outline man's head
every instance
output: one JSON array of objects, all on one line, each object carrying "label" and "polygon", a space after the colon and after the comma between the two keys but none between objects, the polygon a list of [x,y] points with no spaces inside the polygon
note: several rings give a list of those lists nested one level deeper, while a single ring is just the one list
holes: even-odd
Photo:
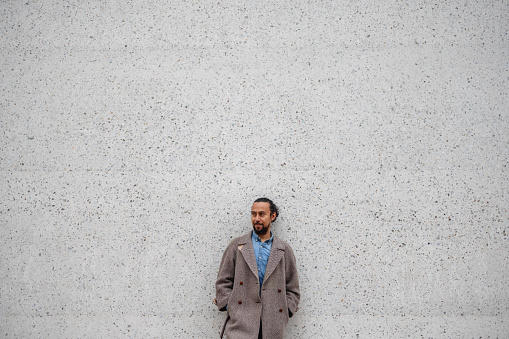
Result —
[{"label": "man's head", "polygon": [[270,230],[271,223],[276,220],[279,213],[277,207],[270,199],[264,198],[257,198],[253,204],[251,212],[251,218],[254,232],[259,236],[267,234]]}]

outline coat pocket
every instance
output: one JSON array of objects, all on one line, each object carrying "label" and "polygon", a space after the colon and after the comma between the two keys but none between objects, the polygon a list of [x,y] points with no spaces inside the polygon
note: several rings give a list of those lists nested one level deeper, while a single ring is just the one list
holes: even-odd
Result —
[{"label": "coat pocket", "polygon": [[232,291],[229,296],[227,302],[227,309],[226,309],[228,317],[231,313],[232,307],[234,307],[234,304],[232,303],[233,297],[234,292]]}]

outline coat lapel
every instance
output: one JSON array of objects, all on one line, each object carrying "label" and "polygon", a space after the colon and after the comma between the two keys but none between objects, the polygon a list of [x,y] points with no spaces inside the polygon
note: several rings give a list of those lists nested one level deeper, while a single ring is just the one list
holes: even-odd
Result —
[{"label": "coat lapel", "polygon": [[285,252],[285,248],[283,243],[275,236],[274,235],[273,242],[266,269],[264,279],[264,283],[274,271],[280,261],[283,257]]},{"label": "coat lapel", "polygon": [[258,274],[257,265],[255,257],[254,250],[251,239],[251,231],[250,233],[242,237],[239,242],[239,247],[242,246],[239,250],[241,253],[244,259],[255,276],[258,278]]}]

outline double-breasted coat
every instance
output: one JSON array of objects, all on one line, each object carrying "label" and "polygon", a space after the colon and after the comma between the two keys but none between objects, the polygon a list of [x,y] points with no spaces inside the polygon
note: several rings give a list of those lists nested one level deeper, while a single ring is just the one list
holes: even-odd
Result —
[{"label": "double-breasted coat", "polygon": [[278,339],[285,337],[285,328],[289,318],[297,311],[300,298],[298,277],[295,256],[290,246],[285,242],[274,235],[263,283],[260,291],[257,265],[250,233],[243,236],[233,239],[226,248],[221,261],[216,283],[216,295],[215,302],[219,309],[227,312],[227,317],[221,332],[221,338],[234,339],[257,339],[261,320],[263,338]]}]

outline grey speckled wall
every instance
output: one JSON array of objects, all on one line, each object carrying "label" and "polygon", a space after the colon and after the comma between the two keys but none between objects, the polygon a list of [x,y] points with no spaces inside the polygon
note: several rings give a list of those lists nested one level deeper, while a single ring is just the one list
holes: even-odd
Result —
[{"label": "grey speckled wall", "polygon": [[509,333],[509,97],[509,1],[248,1],[106,1],[8,0],[0,2],[0,169],[2,177],[0,188],[0,337],[81,338],[118,337],[217,338],[224,318],[212,303],[214,283],[222,252],[229,240],[250,230],[249,209],[254,198],[271,196],[283,212],[273,231],[292,245],[298,259],[302,295],[301,308],[286,328],[288,338],[421,338],[507,337]]}]

